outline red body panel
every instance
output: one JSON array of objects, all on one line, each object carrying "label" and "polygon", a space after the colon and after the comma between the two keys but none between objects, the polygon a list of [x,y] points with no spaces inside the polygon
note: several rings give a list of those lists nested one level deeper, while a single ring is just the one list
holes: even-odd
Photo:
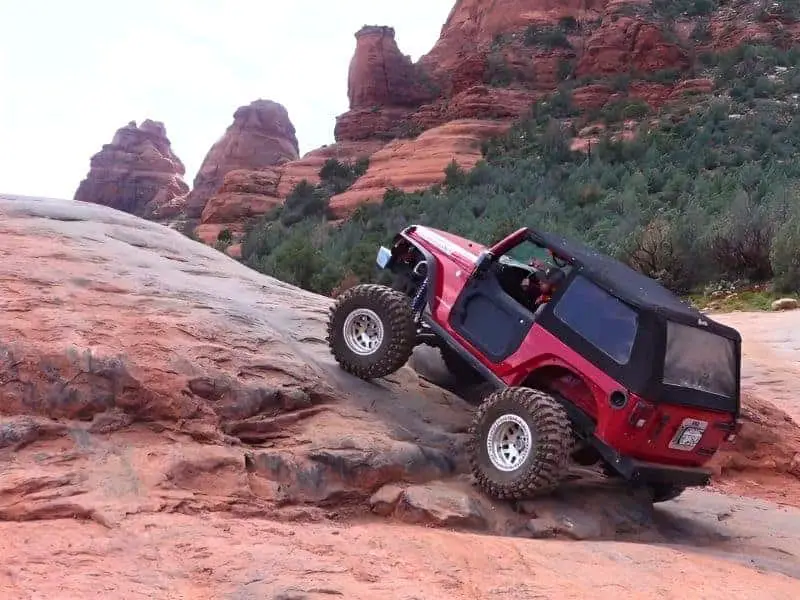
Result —
[{"label": "red body panel", "polygon": [[[733,421],[733,415],[675,405],[649,403],[651,410],[643,427],[637,427],[629,421],[640,399],[631,393],[625,408],[615,409],[608,400],[613,391],[628,392],[620,384],[536,323],[517,351],[499,364],[492,363],[450,326],[450,313],[479,255],[486,247],[457,236],[427,227],[418,227],[407,234],[408,239],[431,253],[436,263],[436,275],[431,310],[433,319],[465,349],[509,386],[521,385],[538,371],[549,369],[558,376],[546,380],[549,387],[582,409],[596,422],[595,436],[625,456],[644,461],[684,466],[698,466],[707,462],[728,433],[713,425],[718,422],[728,424]],[[685,417],[707,421],[708,426],[700,442],[690,451],[670,449],[668,445]]]}]

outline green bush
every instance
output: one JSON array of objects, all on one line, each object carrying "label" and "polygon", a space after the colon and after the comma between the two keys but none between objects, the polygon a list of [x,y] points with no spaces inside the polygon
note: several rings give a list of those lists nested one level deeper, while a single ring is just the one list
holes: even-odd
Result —
[{"label": "green bush", "polygon": [[491,51],[486,58],[483,76],[483,82],[488,85],[504,88],[510,86],[515,80],[516,76],[514,72],[508,65],[504,54],[500,51]]},{"label": "green bush", "polygon": [[217,241],[224,244],[230,244],[232,241],[232,233],[227,227],[219,232],[217,237]]},{"label": "green bush", "polygon": [[307,180],[303,180],[297,185],[285,200],[279,216],[279,220],[283,225],[290,226],[300,222],[307,217],[321,215],[326,211],[329,197],[322,188],[310,184]]},{"label": "green bush", "polygon": [[771,250],[770,258],[772,269],[774,273],[774,282],[776,291],[783,292],[795,292],[800,291],[800,212],[796,211],[791,217],[779,226]]},{"label": "green bush", "polygon": [[526,46],[540,46],[547,49],[563,48],[568,49],[572,47],[565,32],[562,28],[563,25],[555,26],[530,25],[525,30],[523,37],[524,42]]},{"label": "green bush", "polygon": [[[569,150],[569,140],[579,123],[567,127],[564,120],[577,116],[568,93],[557,93],[537,104],[505,134],[482,145],[484,159],[468,172],[449,164],[443,184],[415,194],[388,189],[381,204],[363,205],[346,221],[332,228],[307,189],[298,191],[295,202],[304,197],[315,210],[293,210],[300,220],[266,222],[247,233],[242,254],[252,267],[327,294],[346,276],[354,275],[359,281],[376,281],[385,276],[374,267],[377,245],[389,243],[396,232],[412,223],[431,225],[488,244],[523,224],[572,236],[624,260],[678,292],[686,292],[723,279],[760,281],[773,276],[783,291],[800,287],[800,209],[793,209],[800,189],[800,118],[789,96],[799,78],[800,53],[795,48],[785,52],[759,46],[745,46],[727,54],[705,56],[706,65],[717,74],[732,73],[734,82],[717,97],[703,97],[680,114],[651,115],[632,141],[614,141],[607,135],[586,154]],[[605,108],[606,119],[641,118],[646,114],[644,103],[626,101]],[[774,85],[771,98],[756,97],[757,79],[763,75]],[[732,92],[740,80],[754,95],[739,97]],[[749,68],[755,69],[755,79],[749,79]]]}]

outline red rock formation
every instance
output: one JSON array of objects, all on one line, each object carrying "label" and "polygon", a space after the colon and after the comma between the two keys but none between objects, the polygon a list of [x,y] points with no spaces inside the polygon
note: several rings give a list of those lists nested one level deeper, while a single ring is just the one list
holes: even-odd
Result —
[{"label": "red rock formation", "polygon": [[259,99],[236,110],[234,114],[234,121],[227,129],[225,133],[212,147],[206,156],[194,180],[194,186],[186,201],[186,214],[191,218],[200,217],[208,199],[220,188],[227,173],[234,170],[243,169],[257,170],[282,164],[298,158],[299,150],[294,127],[289,118],[287,110],[280,104],[269,100]]},{"label": "red rock formation", "polygon": [[138,127],[135,121],[117,130],[111,143],[104,145],[100,151],[92,157],[90,170],[86,178],[79,185],[73,199],[108,206],[133,214],[150,218],[157,216],[161,208],[190,190],[182,178],[185,172],[184,165],[173,152],[163,123],[147,119]]},{"label": "red rock formation", "polygon": [[398,137],[407,137],[408,118],[414,113],[412,109],[400,107],[375,107],[371,108],[355,109],[337,116],[334,131],[334,138],[339,142],[374,140],[381,140],[385,142]]},{"label": "red rock formation", "polygon": [[371,156],[369,169],[349,190],[332,198],[330,208],[335,217],[344,217],[361,203],[381,200],[385,191],[390,188],[397,188],[406,191],[422,190],[442,181],[446,166],[454,159],[463,169],[470,169],[481,157],[481,141],[506,131],[510,123],[501,121],[456,120],[426,131],[415,139],[399,140],[390,143]]},{"label": "red rock formation", "polygon": [[[415,64],[398,49],[392,27],[365,26],[355,34],[357,44],[348,70],[349,111],[337,117],[333,134],[340,149],[356,144],[370,145],[369,153],[394,140],[412,140],[424,131],[458,120],[462,129],[472,122],[513,120],[526,113],[532,103],[566,84],[571,89],[573,104],[584,111],[595,111],[613,103],[639,98],[654,109],[689,95],[710,93],[715,85],[709,79],[690,79],[692,54],[688,49],[702,37],[706,47],[720,48],[746,34],[759,35],[779,27],[785,32],[800,26],[762,20],[743,29],[728,12],[720,11],[703,20],[682,19],[674,23],[660,22],[647,0],[459,0],[454,6],[434,47]],[[189,199],[189,216],[202,214],[201,237],[215,236],[226,223],[235,231],[241,230],[241,220],[281,201],[303,177],[314,183],[327,151],[291,161],[284,170],[270,171],[277,182],[262,198],[222,189],[207,212],[202,211],[205,201],[218,191],[227,170],[271,168],[292,157],[292,153],[265,161],[221,160],[224,151],[215,146],[197,177],[196,186]],[[374,174],[387,167],[393,173],[386,181],[424,181],[430,184],[443,180],[444,174],[431,172],[427,157],[416,161],[400,160],[406,169],[423,169],[400,177],[398,169],[380,165],[399,148],[414,147],[400,141],[386,148],[366,177],[334,202],[343,217],[346,213],[342,206],[353,207],[357,197],[364,202],[378,200],[387,186],[376,183]],[[666,70],[678,72],[678,81],[655,81],[650,75]],[[581,148],[593,141],[588,138],[575,140],[572,147]],[[461,158],[446,142],[441,151]],[[631,81],[622,87],[616,77],[625,74]],[[697,27],[705,27],[707,32],[698,38]],[[481,138],[480,126],[474,137]],[[629,128],[619,135],[629,136]],[[585,79],[577,85],[574,78]]]},{"label": "red rock formation", "polygon": [[[223,230],[228,229],[236,240],[240,237],[247,222],[263,215],[282,203],[298,183],[305,180],[314,185],[319,183],[319,172],[327,159],[334,158],[342,162],[353,162],[371,155],[383,146],[384,142],[374,140],[362,142],[342,142],[319,148],[308,153],[301,158],[278,166],[255,170],[238,169],[227,173],[219,190],[208,199],[201,215],[200,224],[194,232],[201,241],[213,245]],[[237,246],[232,252],[240,251]]]},{"label": "red rock formation", "polygon": [[[720,456],[717,486],[731,477],[733,498],[691,491],[653,516],[652,505],[623,487],[588,481],[566,483],[557,495],[519,503],[493,502],[470,484],[463,448],[472,410],[466,403],[405,367],[370,389],[352,377],[336,376],[325,342],[325,321],[331,301],[262,275],[151,223],[102,207],[18,198],[0,198],[0,254],[15,259],[0,261],[0,327],[6,334],[0,354],[0,457],[3,465],[0,504],[0,551],[4,559],[0,598],[92,598],[100,588],[111,598],[296,598],[303,597],[455,599],[495,597],[510,586],[507,572],[497,568],[495,556],[506,553],[505,567],[515,572],[514,588],[553,598],[595,597],[600,582],[619,596],[657,598],[691,589],[697,598],[796,598],[796,571],[796,516],[739,493],[798,505],[798,427],[773,406],[743,397],[744,429],[732,456]],[[682,511],[681,538],[705,543],[717,536],[746,545],[749,557],[770,562],[761,573],[734,557],[688,555],[665,547],[661,514]],[[603,545],[519,539],[519,536],[603,539]],[[756,385],[772,385],[776,373],[756,371]],[[792,331],[790,322],[768,323],[770,331]],[[745,346],[745,374],[753,371],[752,351]],[[531,552],[548,568],[531,569]],[[443,577],[468,565],[469,575]],[[797,377],[786,380],[788,391],[796,390]],[[494,533],[480,536],[453,528]],[[718,577],[734,584],[721,589]]]},{"label": "red rock formation", "polygon": [[[612,0],[460,0],[455,4],[434,47],[414,65],[399,53],[390,27],[366,27],[359,32],[349,78],[350,111],[338,117],[335,132],[336,140],[387,139],[412,136],[453,119],[476,118],[515,118],[526,111],[530,103],[542,95],[553,91],[568,77],[607,77],[622,73],[637,76],[667,69],[685,70],[689,65],[689,53],[674,39],[669,37],[661,26],[638,17],[621,16],[619,9],[631,3]],[[671,86],[641,86],[637,96],[657,107],[670,98]],[[585,105],[601,106],[611,95],[581,99]],[[691,31],[682,24],[681,37],[691,36]],[[422,92],[416,84],[425,81]]]},{"label": "red rock formation", "polygon": [[488,46],[498,34],[521,32],[527,25],[557,23],[559,18],[570,16],[580,20],[596,19],[613,0],[496,0],[490,3],[483,0],[457,0],[442,29],[440,37],[430,52],[420,59],[420,64],[432,72],[452,72],[480,48]]},{"label": "red rock formation", "polygon": [[351,109],[368,108],[376,106],[404,106],[415,107],[436,97],[435,90],[429,86],[425,87],[423,75],[412,63],[409,57],[402,54],[395,41],[395,32],[393,28],[382,26],[365,26],[355,34],[357,42],[355,52],[350,64],[348,75],[348,95]]},{"label": "red rock formation", "polygon": [[579,61],[576,71],[578,77],[590,75],[613,75],[621,73],[650,73],[668,69],[685,70],[689,65],[689,54],[675,42],[666,39],[663,28],[659,25],[628,17],[619,17],[615,19],[604,19],[600,27],[587,39],[585,50]]},{"label": "red rock formation", "polygon": [[319,171],[327,160],[332,158],[344,163],[352,163],[362,158],[369,157],[383,147],[385,142],[377,140],[341,142],[329,145],[310,151],[301,158],[285,164],[282,168],[282,174],[278,189],[278,195],[285,198],[299,182],[305,179],[312,184],[319,184]]},{"label": "red rock formation", "polygon": [[203,227],[210,224],[219,225],[223,224],[232,225],[241,224],[254,217],[262,216],[283,202],[278,193],[278,186],[281,176],[281,167],[256,170],[236,170],[226,173],[222,186],[206,203],[201,216],[201,225],[196,232],[199,238],[206,243],[213,243],[222,228],[213,233],[217,228]]}]

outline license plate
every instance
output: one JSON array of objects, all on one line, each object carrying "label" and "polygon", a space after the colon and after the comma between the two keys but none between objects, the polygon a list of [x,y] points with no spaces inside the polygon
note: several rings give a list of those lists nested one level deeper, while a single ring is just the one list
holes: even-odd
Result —
[{"label": "license plate", "polygon": [[707,427],[708,422],[694,419],[684,419],[668,446],[673,449],[684,450],[692,450],[700,441]]}]

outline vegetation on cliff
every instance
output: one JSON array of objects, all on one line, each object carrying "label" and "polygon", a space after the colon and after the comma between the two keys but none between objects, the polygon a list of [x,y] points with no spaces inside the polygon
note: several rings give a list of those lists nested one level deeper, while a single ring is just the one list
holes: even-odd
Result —
[{"label": "vegetation on cliff", "polygon": [[396,231],[411,223],[429,224],[488,244],[523,224],[571,235],[622,259],[682,294],[718,281],[774,281],[779,291],[800,289],[800,120],[797,116],[800,87],[800,48],[781,50],[771,46],[744,45],[728,53],[701,55],[700,64],[719,84],[714,96],[696,97],[646,117],[641,106],[623,104],[605,108],[601,118],[609,123],[632,116],[642,120],[633,140],[616,140],[608,133],[586,153],[571,151],[569,143],[581,122],[599,115],[577,115],[571,106],[568,93],[559,93],[541,102],[505,136],[484,145],[484,159],[468,173],[449,166],[445,184],[414,194],[388,190],[381,205],[363,205],[346,222],[333,226],[327,222],[326,204],[331,195],[354,180],[362,165],[327,164],[319,187],[301,183],[279,213],[268,216],[250,231],[243,246],[243,260],[253,268],[314,291],[329,295],[344,280],[374,281],[380,276],[373,267],[377,245],[388,242]]}]

